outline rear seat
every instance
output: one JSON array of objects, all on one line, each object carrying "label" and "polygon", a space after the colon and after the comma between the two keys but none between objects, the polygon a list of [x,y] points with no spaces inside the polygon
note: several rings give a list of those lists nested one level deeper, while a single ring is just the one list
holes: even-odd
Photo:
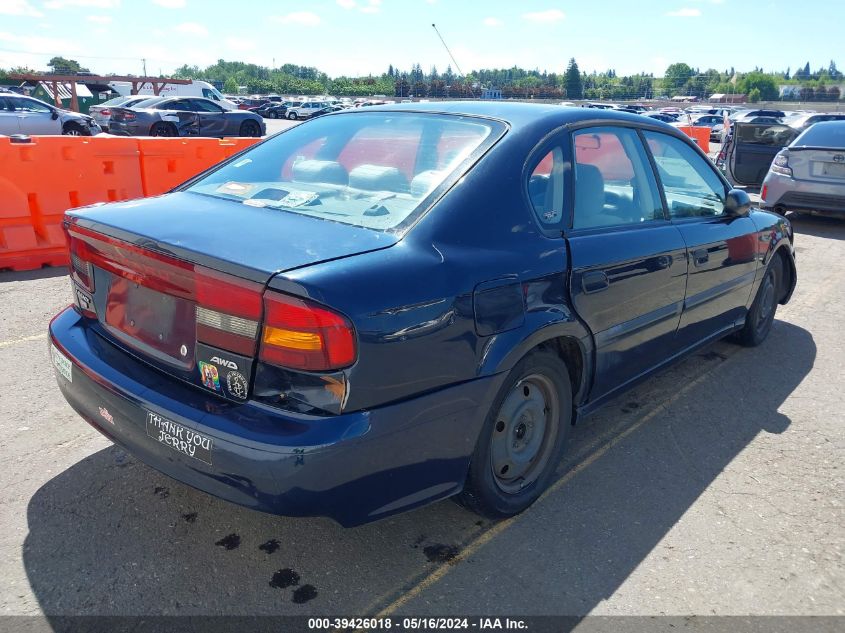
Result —
[{"label": "rear seat", "polygon": [[322,183],[346,186],[350,180],[350,176],[344,167],[339,163],[334,161],[316,160],[301,160],[294,163],[292,169],[292,173],[293,181],[305,183]]},{"label": "rear seat", "polygon": [[363,164],[353,169],[349,174],[349,187],[370,191],[384,191],[406,193],[410,190],[407,179],[400,170],[394,167],[383,166],[367,164]]}]

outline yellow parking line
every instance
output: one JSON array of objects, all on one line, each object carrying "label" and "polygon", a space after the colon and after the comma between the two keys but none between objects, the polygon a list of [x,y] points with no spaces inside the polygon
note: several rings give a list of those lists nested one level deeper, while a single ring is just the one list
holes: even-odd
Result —
[{"label": "yellow parking line", "polygon": [[[454,566],[470,557],[498,535],[530,513],[535,506],[559,490],[569,482],[579,473],[584,470],[604,455],[614,446],[647,423],[692,389],[709,377],[715,368],[714,367],[680,389],[667,399],[656,406],[626,429],[616,434],[583,460],[574,466],[544,492],[533,505],[520,514],[498,522],[471,541],[452,559],[437,568],[379,612],[375,617],[387,617],[445,577]],[[731,351],[726,355],[729,359],[737,351]]]},{"label": "yellow parking line", "polygon": [[0,348],[10,347],[11,346],[20,343],[38,340],[42,340],[47,337],[47,333],[45,332],[40,334],[23,337],[21,338],[4,341],[0,341]]}]

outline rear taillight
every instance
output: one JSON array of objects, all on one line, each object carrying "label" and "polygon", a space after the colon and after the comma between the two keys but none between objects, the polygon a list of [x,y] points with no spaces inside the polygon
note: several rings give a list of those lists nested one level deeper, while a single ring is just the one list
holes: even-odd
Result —
[{"label": "rear taillight", "polygon": [[782,150],[775,158],[771,165],[770,170],[775,173],[787,176],[792,177],[793,173],[791,168],[789,165],[789,156],[786,150]]},{"label": "rear taillight", "polygon": [[260,360],[283,367],[308,371],[323,371],[340,369],[353,364],[356,358],[355,332],[349,320],[335,312],[309,301],[269,291],[264,296],[264,322],[259,353]]},{"label": "rear taillight", "polygon": [[124,120],[132,120],[136,119],[136,117],[135,113],[129,112],[123,112],[121,118]]},{"label": "rear taillight", "polygon": [[761,188],[761,193],[760,198],[761,196],[761,201],[765,202],[767,195],[767,185],[763,185],[762,190]]},{"label": "rear taillight", "polygon": [[92,265],[145,287],[159,292],[191,301],[196,304],[196,329],[198,341],[233,352],[251,356],[255,354],[256,342],[262,310],[262,284],[244,280],[115,239],[72,224],[67,229],[74,279],[93,292]]},{"label": "rear taillight", "polygon": [[107,108],[99,110],[99,112],[100,114],[106,116],[110,116],[111,114],[110,110]]}]

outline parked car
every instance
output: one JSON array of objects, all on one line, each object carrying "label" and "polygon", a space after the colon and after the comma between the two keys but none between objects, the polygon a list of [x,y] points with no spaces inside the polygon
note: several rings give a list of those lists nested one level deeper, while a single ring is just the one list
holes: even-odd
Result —
[{"label": "parked car", "polygon": [[13,93],[3,93],[0,97],[0,134],[5,135],[21,134],[34,135],[77,135],[92,136],[102,132],[101,128],[91,116],[58,108],[34,98]]},{"label": "parked car", "polygon": [[288,107],[285,103],[275,102],[268,102],[261,106],[249,109],[249,111],[254,113],[264,118],[273,118],[271,119],[285,118]]},{"label": "parked car", "polygon": [[149,95],[133,95],[131,96],[119,96],[89,108],[89,114],[98,124],[104,132],[107,132],[111,115],[111,108],[119,106],[127,108],[150,99]]},{"label": "parked car", "polygon": [[242,136],[253,137],[262,136],[267,132],[263,118],[253,113],[237,110],[225,110],[213,101],[201,98],[177,98],[159,98],[141,102],[134,107],[126,108],[119,106],[111,109],[110,133],[118,135],[133,136],[198,136],[211,137]]},{"label": "parked car", "polygon": [[341,111],[347,109],[340,105],[328,105],[323,108],[315,112],[311,115],[311,119],[312,118],[332,113]]},{"label": "parked car", "polygon": [[765,178],[761,191],[761,206],[782,214],[791,211],[802,213],[833,215],[845,218],[845,120],[817,122],[807,129],[776,155]]},{"label": "parked car", "polygon": [[677,117],[671,114],[663,112],[644,112],[640,114],[642,115],[662,122],[669,123],[673,123],[677,121]]},{"label": "parked car", "polygon": [[251,97],[243,97],[237,105],[237,109],[242,110],[249,110],[260,107],[270,102],[267,99]]},{"label": "parked car", "polygon": [[750,117],[753,119],[765,119],[758,122],[735,121],[717,158],[717,163],[722,169],[730,182],[739,186],[756,188],[761,186],[773,160],[780,150],[794,140],[798,134],[795,129],[771,117]]},{"label": "parked car", "polygon": [[812,125],[819,122],[828,121],[840,121],[845,120],[845,112],[831,112],[829,113],[820,113],[800,114],[793,118],[785,122],[797,130],[804,131]]},{"label": "parked car", "polygon": [[54,317],[48,330],[61,393],[87,422],[156,470],[229,501],[277,514],[329,516],[348,526],[371,521],[450,496],[488,517],[511,516],[528,507],[552,481],[573,423],[667,364],[731,333],[747,346],[761,345],[770,331],[778,303],[788,302],[796,281],[789,220],[752,208],[744,191],[732,190],[705,155],[681,131],[639,115],[518,103],[442,102],[350,110],[312,120],[255,146],[163,196],[71,210],[65,215],[75,304]]},{"label": "parked car", "polygon": [[301,119],[306,119],[312,116],[316,112],[323,109],[328,105],[326,102],[314,101],[306,101],[297,106],[289,107],[286,114],[287,118],[292,120]]}]

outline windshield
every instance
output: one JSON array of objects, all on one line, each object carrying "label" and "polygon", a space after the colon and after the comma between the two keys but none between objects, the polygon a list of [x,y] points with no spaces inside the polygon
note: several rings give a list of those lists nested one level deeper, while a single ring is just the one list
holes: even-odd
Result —
[{"label": "windshield", "polygon": [[793,146],[825,147],[834,148],[845,148],[845,121],[832,121],[828,122],[820,122],[813,125],[805,131],[793,142]]},{"label": "windshield", "polygon": [[458,167],[473,154],[487,148],[495,140],[493,130],[502,131],[504,126],[496,122],[466,117],[398,112],[356,112],[322,117],[296,127],[271,139],[191,185],[187,190],[239,202],[243,204],[318,217],[378,230],[396,229],[423,211],[428,205],[428,197],[439,185],[459,175]]}]

